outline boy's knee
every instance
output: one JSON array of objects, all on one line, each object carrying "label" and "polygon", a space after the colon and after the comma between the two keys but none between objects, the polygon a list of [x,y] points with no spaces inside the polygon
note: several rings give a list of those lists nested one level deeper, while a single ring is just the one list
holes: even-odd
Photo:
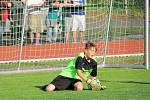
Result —
[{"label": "boy's knee", "polygon": [[52,84],[50,84],[45,87],[45,91],[50,92],[55,90],[55,86]]},{"label": "boy's knee", "polygon": [[76,88],[77,91],[82,91],[83,90],[83,86],[82,85],[78,85]]},{"label": "boy's knee", "polygon": [[80,81],[79,83],[75,84],[75,90],[78,91],[82,91],[83,89],[83,85]]}]

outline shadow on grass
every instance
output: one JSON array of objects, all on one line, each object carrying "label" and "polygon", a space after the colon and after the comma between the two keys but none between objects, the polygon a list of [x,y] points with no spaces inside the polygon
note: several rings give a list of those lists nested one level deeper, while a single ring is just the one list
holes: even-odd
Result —
[{"label": "shadow on grass", "polygon": [[[34,87],[39,89],[40,90],[45,91],[45,89],[47,85],[44,85],[40,86],[34,86]],[[90,90],[92,89],[88,89],[84,88],[83,90]],[[57,91],[59,90],[54,90]],[[73,91],[75,90],[70,90]]]},{"label": "shadow on grass", "polygon": [[40,90],[45,91],[45,89],[47,85],[44,85],[40,86],[34,86],[34,87],[39,89]]},{"label": "shadow on grass", "polygon": [[136,84],[134,83],[139,84],[150,84],[149,82],[144,82],[132,81],[117,81],[109,80],[111,81],[107,80],[100,80],[103,82],[112,82],[125,83],[131,83]]}]

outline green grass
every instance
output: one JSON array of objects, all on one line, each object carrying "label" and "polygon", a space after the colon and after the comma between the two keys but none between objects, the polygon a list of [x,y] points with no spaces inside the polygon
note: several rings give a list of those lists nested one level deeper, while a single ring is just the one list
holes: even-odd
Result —
[{"label": "green grass", "polygon": [[[141,39],[138,37],[139,35],[144,36],[144,29],[140,29],[139,27],[135,28],[130,29],[132,28],[117,28],[113,27],[113,24],[111,24],[111,30],[109,32],[109,38],[113,38],[113,39],[121,37],[119,38],[122,39],[126,38],[131,39],[131,38],[134,39],[138,39],[136,38]],[[85,40],[87,38],[88,39],[90,35],[90,38],[96,40],[96,41],[105,40],[106,37],[105,36],[107,33],[103,31],[102,30],[101,32],[102,28],[94,28],[94,30],[88,30],[86,31],[86,35]],[[94,35],[92,34],[95,33]],[[78,37],[79,39],[79,36]]]},{"label": "green grass", "polygon": [[56,71],[29,73],[8,74],[0,74],[0,96],[1,100],[85,100],[135,100],[150,100],[150,74],[150,70],[140,69],[129,69],[117,68],[119,69],[113,68],[104,68],[98,70],[98,78],[102,80],[101,81],[103,84],[107,86],[107,89],[103,91],[97,91],[85,90],[80,92],[72,91],[66,91],[68,90],[62,91],[56,91],[49,93],[45,92],[40,89],[41,86],[48,83],[55,77],[59,74],[60,71]]},{"label": "green grass", "polygon": [[[32,62],[27,62],[21,63],[21,67],[19,68],[24,69],[30,69],[35,68],[33,69],[44,68],[55,67],[59,66],[60,67],[64,66],[69,63],[70,60],[61,60],[57,61],[46,61]],[[2,64],[1,63],[0,70],[12,70],[10,69],[14,70],[12,69],[17,69],[19,65],[18,63],[11,63],[5,64],[6,63]]]},{"label": "green grass", "polygon": [[106,63],[109,64],[119,63],[122,64],[120,63],[133,64],[140,64],[138,65],[142,64],[141,65],[144,63],[144,59],[143,56],[131,56],[129,57],[122,57],[108,58],[106,59]]},{"label": "green grass", "polygon": [[[19,68],[24,69],[34,69],[32,68],[36,69],[43,68],[58,67],[62,67],[66,66],[69,62],[71,60],[57,60],[55,61],[45,61],[33,62],[29,62],[21,63],[21,67]],[[127,57],[120,57],[106,58],[106,63],[109,64],[113,64],[115,61],[115,63],[119,63],[134,64],[143,64],[144,58],[143,60],[143,56],[131,56]],[[18,68],[18,63],[10,63],[6,64],[0,64],[0,70],[14,70]],[[97,58],[97,62],[100,63],[104,60],[101,58]]]}]

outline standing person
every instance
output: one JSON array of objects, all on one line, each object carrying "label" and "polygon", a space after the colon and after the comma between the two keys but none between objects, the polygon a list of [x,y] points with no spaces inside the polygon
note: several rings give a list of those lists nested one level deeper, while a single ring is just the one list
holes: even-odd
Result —
[{"label": "standing person", "polygon": [[41,8],[42,13],[43,25],[43,30],[45,34],[47,31],[46,23],[45,23],[47,16],[49,7],[48,9],[49,6],[48,1],[48,0],[44,0],[44,4],[42,5],[45,6]]},{"label": "standing person", "polygon": [[12,8],[11,11],[11,17],[12,19],[11,20],[13,25],[12,30],[12,37],[14,40],[18,40],[15,42],[20,42],[21,41],[21,37],[23,25],[24,15],[23,17],[23,12],[24,8],[23,10],[25,0],[11,0],[12,7],[10,8]]},{"label": "standing person", "polygon": [[0,16],[1,14],[0,19],[0,28],[1,26],[0,31],[0,39],[2,39],[3,38],[3,34],[4,32],[8,32],[10,30],[8,24],[8,23],[10,20],[10,11],[11,5],[10,1],[6,0],[1,0],[0,3],[0,8],[1,6],[0,11]]},{"label": "standing person", "polygon": [[32,45],[34,41],[34,32],[36,36],[36,44],[40,44],[40,33],[43,32],[43,27],[42,14],[40,8],[44,3],[44,0],[26,0],[26,2],[28,6],[28,12],[29,16],[28,14],[29,24],[29,31],[31,43]]},{"label": "standing person", "polygon": [[73,42],[77,42],[76,36],[77,37],[76,33],[78,28],[79,28],[80,34],[80,42],[83,43],[84,42],[83,35],[84,37],[85,27],[85,23],[86,25],[85,20],[85,6],[84,6],[86,2],[84,1],[86,0],[72,0],[74,5],[75,5],[74,9],[72,9],[72,14],[73,22],[72,22],[73,24],[72,28],[73,36]]},{"label": "standing person", "polygon": [[[64,8],[66,8],[65,11],[66,9],[65,14],[65,27],[66,39],[66,43],[70,42],[69,41],[70,34],[71,32],[72,24],[72,20],[71,7],[69,6]],[[64,4],[72,4],[71,0],[64,0]]]},{"label": "standing person", "polygon": [[58,0],[49,0],[50,7],[49,8],[47,19],[46,23],[47,25],[47,31],[48,29],[47,36],[47,40],[49,43],[53,43],[56,42],[58,33],[58,23],[59,11],[59,7],[54,6],[51,4],[59,4]]},{"label": "standing person", "polygon": [[85,45],[85,48],[84,52],[82,52],[76,57],[72,60],[70,62],[67,67],[62,70],[62,71],[50,84],[46,85],[45,90],[48,92],[56,90],[66,90],[68,89],[79,91],[83,90],[83,87],[82,80],[87,82],[88,84],[90,80],[90,76],[89,78],[90,74],[92,78],[96,78],[97,74],[97,63],[94,57],[96,53],[97,49],[96,45],[95,44],[91,42],[87,42]]}]

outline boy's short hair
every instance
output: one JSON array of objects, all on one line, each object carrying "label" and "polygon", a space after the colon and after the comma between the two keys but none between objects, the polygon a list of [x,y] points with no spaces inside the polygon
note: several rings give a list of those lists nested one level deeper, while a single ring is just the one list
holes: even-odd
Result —
[{"label": "boy's short hair", "polygon": [[97,52],[97,47],[95,43],[88,41],[85,45],[85,49],[88,49],[94,47],[96,50]]}]

